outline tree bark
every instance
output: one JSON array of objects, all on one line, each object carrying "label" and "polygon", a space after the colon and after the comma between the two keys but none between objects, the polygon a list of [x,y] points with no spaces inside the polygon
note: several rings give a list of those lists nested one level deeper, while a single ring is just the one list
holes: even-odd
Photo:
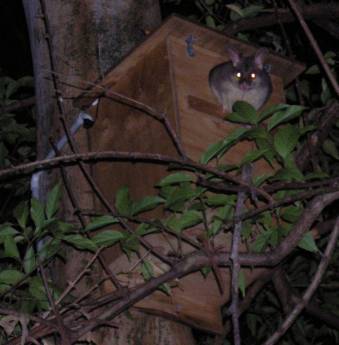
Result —
[{"label": "tree bark", "polygon": [[[35,81],[37,120],[37,141],[38,158],[44,158],[52,148],[49,143],[50,137],[54,137],[53,142],[57,141],[64,133],[59,118],[64,117],[69,127],[79,110],[73,108],[73,100],[94,82],[103,77],[105,73],[119,63],[123,58],[128,53],[146,37],[147,33],[155,29],[160,23],[160,9],[158,0],[87,0],[56,0],[52,1],[42,0],[23,0],[30,39]],[[183,334],[190,335],[190,328],[165,320],[138,313],[137,324],[152,325],[148,327],[150,336],[140,343],[137,336],[138,329],[134,320],[124,318],[121,327],[110,336],[116,337],[116,332],[120,333],[118,344],[192,344],[194,339],[180,340]],[[77,167],[66,171],[80,208],[87,209],[93,208],[93,193]],[[64,271],[57,277],[65,283],[76,275],[84,257],[70,254]],[[84,129],[76,137],[78,150],[84,152],[90,150],[90,141]],[[68,221],[74,221],[74,211],[65,197],[63,203],[64,217]],[[43,182],[41,189],[42,200],[46,193],[51,180],[56,178],[50,177]],[[97,344],[116,344],[106,336]],[[166,336],[160,336],[160,331],[167,328]],[[136,336],[131,338],[131,328]]]}]

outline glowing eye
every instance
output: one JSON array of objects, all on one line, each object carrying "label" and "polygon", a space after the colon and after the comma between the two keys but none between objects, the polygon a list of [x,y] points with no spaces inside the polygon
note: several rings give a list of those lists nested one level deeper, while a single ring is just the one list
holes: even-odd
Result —
[{"label": "glowing eye", "polygon": [[237,72],[236,74],[236,78],[240,79],[242,75],[241,72]]},{"label": "glowing eye", "polygon": [[251,73],[250,77],[251,75],[251,79],[255,79],[256,78],[256,74],[255,73]]}]

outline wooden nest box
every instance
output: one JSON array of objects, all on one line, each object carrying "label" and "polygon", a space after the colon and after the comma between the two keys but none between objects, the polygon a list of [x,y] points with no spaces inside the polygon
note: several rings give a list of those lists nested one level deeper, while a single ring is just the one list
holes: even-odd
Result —
[{"label": "wooden nest box", "polygon": [[[157,30],[135,49],[116,67],[106,75],[100,83],[77,100],[77,105],[89,112],[97,119],[95,125],[90,131],[91,151],[118,151],[156,153],[178,157],[177,150],[162,123],[134,108],[110,98],[109,91],[118,93],[150,106],[158,111],[166,114],[186,153],[192,159],[197,161],[209,145],[225,137],[235,126],[223,120],[222,108],[217,102],[208,85],[208,73],[216,65],[228,60],[225,48],[228,44],[246,55],[254,54],[256,48],[248,44],[180,18],[173,15]],[[182,279],[180,289],[174,289],[171,298],[156,293],[136,305],[142,309],[181,320],[200,328],[217,333],[221,331],[220,305],[228,296],[221,301],[220,294],[213,278],[204,280],[199,272]],[[117,189],[124,185],[129,187],[131,195],[136,199],[155,193],[153,186],[167,173],[165,166],[142,163],[134,164],[126,162],[102,162],[93,166],[93,176],[109,201],[113,203]],[[296,62],[270,53],[265,62],[271,66],[271,75],[273,86],[273,92],[267,104],[271,104],[284,102],[284,87],[303,71],[304,66]],[[231,163],[239,162],[249,148],[243,143],[230,158]],[[253,274],[245,280],[249,283],[258,276]],[[188,49],[188,42],[193,40],[192,46]],[[92,103],[96,98],[101,101]],[[93,207],[99,208],[99,203]]]}]

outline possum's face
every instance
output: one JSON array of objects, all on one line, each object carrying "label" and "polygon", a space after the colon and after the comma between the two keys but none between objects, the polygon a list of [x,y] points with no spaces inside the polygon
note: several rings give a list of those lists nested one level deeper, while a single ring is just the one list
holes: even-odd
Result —
[{"label": "possum's face", "polygon": [[244,92],[260,87],[262,85],[263,81],[267,79],[267,72],[262,68],[255,63],[254,57],[247,57],[243,58],[240,58],[236,65],[233,64],[232,72],[230,77],[232,84]]}]

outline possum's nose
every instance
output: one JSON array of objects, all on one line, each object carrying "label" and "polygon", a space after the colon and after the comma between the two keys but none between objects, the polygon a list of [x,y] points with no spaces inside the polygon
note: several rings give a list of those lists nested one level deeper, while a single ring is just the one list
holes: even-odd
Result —
[{"label": "possum's nose", "polygon": [[247,82],[241,82],[239,85],[240,90],[245,91],[247,91],[251,89],[251,84]]}]

